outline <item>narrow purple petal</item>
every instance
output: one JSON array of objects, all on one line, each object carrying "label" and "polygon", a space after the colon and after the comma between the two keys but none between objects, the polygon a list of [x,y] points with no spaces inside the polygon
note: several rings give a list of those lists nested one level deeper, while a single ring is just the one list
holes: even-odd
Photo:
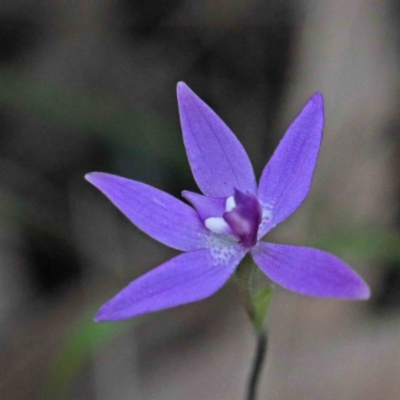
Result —
[{"label": "narrow purple petal", "polygon": [[317,92],[308,102],[299,115],[291,125],[264,170],[261,177],[258,192],[258,196],[263,209],[263,219],[259,234],[259,238],[265,235],[268,231],[287,218],[298,208],[308,194],[322,138],[323,122],[323,96]]},{"label": "narrow purple petal", "polygon": [[181,123],[184,141],[190,165],[195,179],[200,189],[205,195],[213,197],[227,197],[232,196],[235,187],[244,192],[256,193],[256,181],[251,163],[243,147],[233,133],[208,105],[203,102],[185,83],[179,82],[177,89]]},{"label": "narrow purple petal", "polygon": [[219,198],[204,196],[193,192],[187,191],[183,191],[182,196],[191,203],[198,213],[200,218],[204,222],[207,218],[214,217],[221,217],[225,211],[226,205],[226,198]]},{"label": "narrow purple petal", "polygon": [[220,289],[233,273],[236,267],[246,252],[238,246],[229,247],[205,249],[182,254],[165,263],[134,281],[103,306],[95,317],[96,321],[111,321],[120,320],[200,300],[210,296]]},{"label": "narrow purple petal", "polygon": [[293,246],[281,245],[259,242],[257,246],[251,251],[252,256],[257,264],[270,279],[285,288],[304,295],[348,299],[367,299],[370,295],[370,289],[360,276],[358,275],[342,261],[336,257],[330,254],[320,250],[310,248]]},{"label": "narrow purple petal", "polygon": [[186,204],[166,193],[150,186],[139,182],[105,173],[94,172],[86,175],[86,179],[104,193],[119,210],[123,213],[140,229],[150,236],[166,245],[179,250],[188,251],[207,247],[206,240],[210,233],[201,222],[195,210]]},{"label": "narrow purple petal", "polygon": [[240,240],[242,245],[247,248],[253,247],[257,242],[257,234],[261,220],[262,212],[260,205],[257,199],[254,195],[243,193],[235,189],[234,202],[235,200],[235,206],[231,211],[224,213],[223,217],[230,227],[232,231]]}]

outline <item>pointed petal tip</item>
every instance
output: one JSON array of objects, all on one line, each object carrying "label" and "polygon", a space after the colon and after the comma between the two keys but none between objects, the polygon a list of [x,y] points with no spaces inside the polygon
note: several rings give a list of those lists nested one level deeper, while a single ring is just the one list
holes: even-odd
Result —
[{"label": "pointed petal tip", "polygon": [[112,299],[108,301],[100,307],[94,318],[95,323],[96,322],[113,322],[123,320],[128,318],[120,315],[120,310],[116,307],[115,306],[113,302],[113,297]]},{"label": "pointed petal tip", "polygon": [[197,193],[188,191],[187,190],[183,190],[181,193],[182,199],[183,197],[186,201],[190,203],[190,205],[196,208],[194,204],[192,203],[196,201],[196,199],[206,197]]},{"label": "pointed petal tip", "polygon": [[195,197],[200,196],[196,193],[195,193],[185,190],[184,189],[181,193],[182,198],[183,198],[193,206],[192,201],[193,197]]},{"label": "pointed petal tip", "polygon": [[178,96],[182,94],[184,94],[184,92],[189,93],[187,92],[191,93],[192,92],[188,85],[184,82],[183,81],[179,81],[177,84],[177,90]]},{"label": "pointed petal tip", "polygon": [[94,172],[90,172],[92,173],[88,173],[84,175],[84,179],[89,182],[92,183],[92,179],[94,174],[96,173]]},{"label": "pointed petal tip", "polygon": [[319,99],[317,100],[323,101],[324,97],[323,99],[323,94],[321,92],[317,91],[312,97],[312,98]]},{"label": "pointed petal tip", "polygon": [[105,175],[103,173],[99,172],[92,172],[85,174],[84,177],[85,180],[94,185],[97,179],[95,178],[99,178],[101,175]]},{"label": "pointed petal tip", "polygon": [[360,291],[359,296],[354,298],[356,300],[369,300],[371,296],[371,291],[369,286],[360,278],[361,282],[360,283]]},{"label": "pointed petal tip", "polygon": [[103,307],[101,307],[98,311],[94,317],[94,321],[97,322],[105,322],[109,320],[105,317],[103,310]]},{"label": "pointed petal tip", "polygon": [[93,320],[95,321],[93,322],[104,322],[107,321],[103,319],[101,315],[98,314],[100,313],[96,314]]},{"label": "pointed petal tip", "polygon": [[[339,300],[360,301],[365,301],[369,299],[371,295],[371,291],[368,285],[358,273],[348,267],[351,272],[352,276],[352,284],[348,285],[342,292],[337,294],[324,295],[322,296],[318,295],[315,297],[322,297]],[[304,293],[307,295],[309,293]]]},{"label": "pointed petal tip", "polygon": [[127,318],[113,318],[106,315],[103,315],[99,310],[98,314],[96,314],[94,318],[94,322],[98,323],[98,322],[102,323],[103,322],[118,322],[118,321],[126,319]]},{"label": "pointed petal tip", "polygon": [[186,197],[190,197],[190,193],[192,192],[185,190],[184,189],[181,193],[181,196],[186,199],[188,198]]},{"label": "pointed petal tip", "polygon": [[342,296],[337,296],[338,299],[351,300],[368,300],[371,295],[371,291],[369,286],[359,274],[353,270],[351,270],[353,277],[353,284],[349,286],[347,290],[343,294]]},{"label": "pointed petal tip", "polygon": [[324,106],[324,98],[321,92],[316,92],[310,99],[310,101],[314,103],[316,105],[322,107]]},{"label": "pointed petal tip", "polygon": [[192,192],[185,190],[184,189],[181,193],[181,196],[188,202],[193,206],[192,201],[201,196],[200,194]]}]

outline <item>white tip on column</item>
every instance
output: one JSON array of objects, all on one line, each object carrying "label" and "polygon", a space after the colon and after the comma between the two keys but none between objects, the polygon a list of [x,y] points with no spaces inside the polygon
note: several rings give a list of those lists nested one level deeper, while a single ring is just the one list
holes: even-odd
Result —
[{"label": "white tip on column", "polygon": [[225,207],[227,212],[229,212],[233,210],[236,206],[235,200],[233,196],[226,198],[226,203]]}]

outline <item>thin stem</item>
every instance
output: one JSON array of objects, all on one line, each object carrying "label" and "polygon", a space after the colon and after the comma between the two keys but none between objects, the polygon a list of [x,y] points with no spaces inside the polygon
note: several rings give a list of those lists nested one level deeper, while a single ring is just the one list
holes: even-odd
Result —
[{"label": "thin stem", "polygon": [[259,333],[257,337],[257,345],[251,373],[248,385],[247,400],[256,400],[257,390],[258,385],[260,376],[264,362],[266,358],[267,352],[267,346],[268,342],[266,333]]}]

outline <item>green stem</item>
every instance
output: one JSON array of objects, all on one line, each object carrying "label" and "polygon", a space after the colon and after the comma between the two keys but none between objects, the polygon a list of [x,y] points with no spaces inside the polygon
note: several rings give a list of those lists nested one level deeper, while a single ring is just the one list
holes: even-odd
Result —
[{"label": "green stem", "polygon": [[256,400],[257,390],[258,385],[263,365],[266,357],[267,347],[267,336],[265,328],[265,319],[272,296],[273,290],[270,285],[265,286],[253,292],[251,285],[253,274],[256,267],[251,257],[247,255],[241,262],[236,270],[235,275],[241,301],[249,317],[257,336],[257,346],[247,390],[247,400]]},{"label": "green stem", "polygon": [[236,281],[238,288],[241,301],[251,321],[254,326],[254,319],[255,313],[253,301],[251,294],[251,282],[254,271],[256,267],[255,266],[253,261],[249,255],[246,255],[237,268],[235,274]]},{"label": "green stem", "polygon": [[262,369],[266,358],[268,341],[267,340],[267,333],[259,333],[257,339],[257,345],[251,373],[248,385],[247,397],[245,398],[248,400],[256,400],[257,393],[257,389]]}]

